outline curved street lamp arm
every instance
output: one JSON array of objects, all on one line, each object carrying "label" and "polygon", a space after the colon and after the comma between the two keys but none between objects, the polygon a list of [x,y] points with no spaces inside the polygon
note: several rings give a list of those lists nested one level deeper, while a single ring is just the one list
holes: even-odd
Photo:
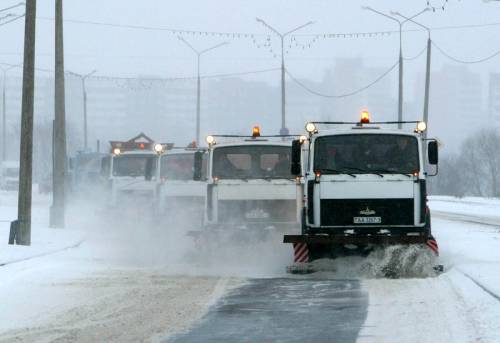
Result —
[{"label": "curved street lamp arm", "polygon": [[412,19],[423,13],[429,10],[429,8],[427,8],[425,9],[419,13],[411,17],[407,17],[398,12],[392,12],[390,13],[401,17],[405,19],[405,22],[411,22],[425,29],[428,33],[428,34],[430,38],[431,29],[428,27]]},{"label": "curved street lamp arm", "polygon": [[310,25],[314,23],[313,21],[310,21],[298,27],[283,34],[283,38],[284,37],[303,28]]},{"label": "curved street lamp arm", "polygon": [[278,31],[271,26],[262,19],[258,18],[256,18],[256,21],[259,22],[270,30],[274,32],[276,34],[281,37],[283,37],[283,35]]},{"label": "curved street lamp arm", "polygon": [[178,36],[178,39],[183,42],[193,51],[198,55],[201,53],[196,49],[187,41],[181,36]]},{"label": "curved street lamp arm", "polygon": [[97,70],[93,69],[95,70],[93,70],[90,72],[82,76],[83,79],[85,79],[91,76],[97,72]]},{"label": "curved street lamp arm", "polygon": [[209,48],[203,50],[199,52],[199,55],[201,55],[207,52],[215,49],[222,46],[230,44],[227,42],[223,42],[221,43],[220,43],[216,45]]},{"label": "curved street lamp arm", "polygon": [[397,22],[401,27],[402,23],[400,20],[399,20],[391,16],[379,11],[372,8],[368,6],[362,6],[362,9],[371,11],[372,12],[376,13],[387,18]]}]

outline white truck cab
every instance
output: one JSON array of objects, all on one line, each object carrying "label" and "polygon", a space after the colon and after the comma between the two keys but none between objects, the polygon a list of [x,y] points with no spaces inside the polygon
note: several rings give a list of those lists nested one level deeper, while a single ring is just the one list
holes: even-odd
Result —
[{"label": "white truck cab", "polygon": [[[413,131],[383,128],[376,124],[397,124],[397,122],[370,123],[366,113],[360,123],[341,123],[335,122],[309,123],[305,126],[310,136],[306,142],[293,141],[294,151],[302,150],[304,143],[309,153],[304,175],[304,208],[302,216],[302,233],[298,235],[285,235],[284,243],[294,243],[295,262],[307,262],[323,257],[335,257],[341,254],[343,249],[348,245],[350,250],[354,247],[364,250],[371,246],[390,244],[427,244],[437,254],[437,245],[431,234],[430,213],[427,203],[426,178],[430,175],[426,171],[425,164],[437,166],[438,154],[436,141],[424,139],[425,122],[402,122],[401,124],[415,123],[419,126]],[[293,153],[292,168],[295,173],[299,172],[297,153]],[[335,126],[330,130],[319,130],[321,124]]]},{"label": "white truck cab", "polygon": [[[202,222],[203,217],[206,193],[206,149],[190,148],[172,149],[159,156],[159,166],[158,189],[157,193],[158,199],[158,210],[159,214],[173,218],[180,224],[196,224],[199,226]],[[199,180],[193,180],[195,157],[196,154],[201,154],[202,164],[201,176]]]},{"label": "white truck cab", "polygon": [[157,173],[159,156],[165,152],[172,145],[163,143],[156,143],[144,134],[142,133],[128,141],[110,141],[111,151],[109,156],[102,159],[101,174],[105,179],[108,187],[109,204],[113,206],[126,203],[139,203],[144,205],[153,206],[156,197]]},{"label": "white truck cab", "polygon": [[[302,187],[300,179],[291,174],[290,168],[291,148],[291,141],[283,141],[281,136],[260,136],[260,128],[254,127],[252,136],[208,136],[208,161],[204,228],[208,229],[226,230],[248,229],[252,230],[273,229],[288,232],[298,232],[302,197]],[[223,142],[227,138],[232,140]]]},{"label": "white truck cab", "polygon": [[0,183],[1,189],[6,190],[18,190],[19,186],[19,161],[5,161],[1,163],[1,176]]}]

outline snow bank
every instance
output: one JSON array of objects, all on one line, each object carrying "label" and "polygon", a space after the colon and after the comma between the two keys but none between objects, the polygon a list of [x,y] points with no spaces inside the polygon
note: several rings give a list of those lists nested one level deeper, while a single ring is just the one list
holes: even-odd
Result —
[{"label": "snow bank", "polygon": [[500,224],[500,199],[492,198],[487,198],[469,197],[459,198],[447,196],[429,196],[429,205],[432,211],[450,213],[448,214],[464,215],[476,217],[480,217],[484,219],[490,219],[497,220]]}]

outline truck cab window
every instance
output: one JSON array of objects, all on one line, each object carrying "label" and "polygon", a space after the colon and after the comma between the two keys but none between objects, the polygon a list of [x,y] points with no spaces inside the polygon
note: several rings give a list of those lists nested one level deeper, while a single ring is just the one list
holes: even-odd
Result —
[{"label": "truck cab window", "polygon": [[350,134],[338,135],[317,138],[314,165],[314,170],[319,171],[326,174],[331,173],[344,173],[359,174],[375,172],[380,173],[410,174],[419,171],[419,163],[418,144],[416,138],[410,135],[378,134],[364,134],[362,135]]}]

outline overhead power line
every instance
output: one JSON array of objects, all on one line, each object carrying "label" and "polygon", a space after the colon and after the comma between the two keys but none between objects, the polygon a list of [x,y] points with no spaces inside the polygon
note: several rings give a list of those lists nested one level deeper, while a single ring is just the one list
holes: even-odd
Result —
[{"label": "overhead power line", "polygon": [[[193,35],[214,36],[221,36],[237,38],[252,38],[255,36],[268,36],[268,34],[263,34],[243,32],[231,32],[211,31],[189,30],[172,28],[155,26],[125,24],[123,24],[104,22],[92,21],[69,19],[65,19],[64,22],[78,24],[90,25],[99,26],[119,28],[140,30],[149,31],[164,31],[169,32],[173,34],[189,34]],[[55,19],[51,17],[37,17],[37,19],[42,20],[47,20],[52,21]]]},{"label": "overhead power line", "polygon": [[414,60],[421,56],[427,49],[427,46],[425,46],[418,54],[412,57],[408,58],[404,58],[404,60],[409,61]]},{"label": "overhead power line", "polygon": [[1,22],[0,21],[0,26],[2,26],[18,20],[26,16],[24,15],[26,14],[22,14],[20,15],[15,17],[9,20],[8,20]]},{"label": "overhead power line", "polygon": [[[155,26],[124,24],[95,21],[71,19],[64,19],[65,22],[74,24],[99,26],[116,28],[129,29],[148,31],[162,31],[177,35],[212,36],[216,36],[235,39],[242,38],[268,37],[270,40],[272,35],[268,34],[249,32],[230,32],[214,31],[192,30]],[[342,38],[346,39],[353,38],[378,38],[391,35],[397,33],[399,34],[399,30],[390,30],[386,31],[347,32],[334,32],[302,34],[294,34],[290,35],[291,39],[291,44],[299,44],[292,38],[307,37],[311,37],[315,40],[309,43],[300,45],[307,46],[319,39],[337,39]],[[492,22],[481,24],[468,24],[445,26],[431,27],[430,29],[434,31],[439,30],[471,29],[496,26],[500,26],[500,22]],[[403,30],[402,32],[419,32],[424,30],[419,28]],[[53,17],[37,17],[38,20],[53,21]]]},{"label": "overhead power line", "polygon": [[[196,80],[198,76],[174,77],[165,78],[157,77],[150,78],[146,77],[127,77],[121,76],[99,75],[92,75],[88,77],[89,79],[104,80],[112,80],[133,81],[137,80],[142,81],[173,81],[192,80]],[[200,78],[203,79],[220,78],[249,75],[265,73],[280,70],[280,68],[267,68],[269,69],[264,69],[249,71],[229,73],[211,74],[205,75],[201,75]],[[0,65],[5,65],[5,66],[22,68],[22,64],[15,64],[0,62]],[[37,67],[35,70],[44,72],[53,73],[54,70],[45,68],[41,68]],[[68,71],[65,73],[70,76],[75,76],[75,73]]]},{"label": "overhead power line", "polygon": [[370,83],[356,90],[347,93],[341,94],[327,94],[316,91],[307,86],[300,81],[287,70],[286,71],[287,74],[295,83],[308,92],[315,95],[327,98],[343,98],[352,96],[357,94],[371,87],[377,83],[381,80],[399,65],[399,61],[394,64],[382,74]]},{"label": "overhead power line", "polygon": [[492,54],[486,57],[473,60],[463,60],[455,57],[446,52],[433,41],[432,43],[434,47],[436,47],[438,51],[446,57],[458,63],[467,64],[475,64],[484,62],[489,60],[499,55],[500,55],[500,50],[499,50]]},{"label": "overhead power line", "polygon": [[8,10],[12,9],[25,5],[25,4],[26,3],[22,2],[5,8],[0,9],[0,12],[8,11]]}]

